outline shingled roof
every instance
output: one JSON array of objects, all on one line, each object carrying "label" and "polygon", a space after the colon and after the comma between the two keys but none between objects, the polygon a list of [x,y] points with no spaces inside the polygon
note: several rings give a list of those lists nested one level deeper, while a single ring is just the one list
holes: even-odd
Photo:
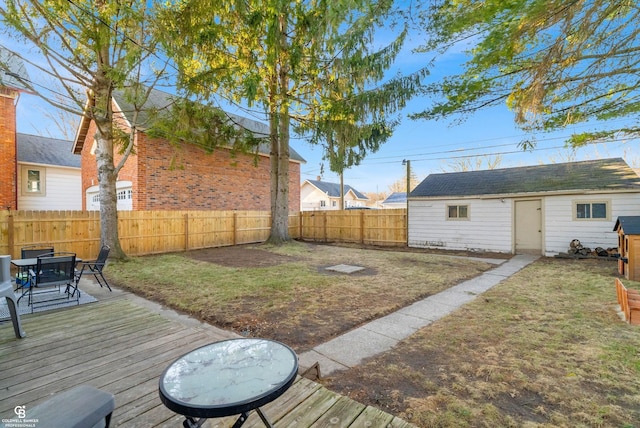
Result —
[{"label": "shingled roof", "polygon": [[72,152],[73,141],[69,141],[27,134],[16,133],[17,151],[17,156],[18,162],[77,168],[81,168],[81,159],[79,155],[74,155]]},{"label": "shingled roof", "polygon": [[505,195],[553,192],[557,193],[577,191],[636,189],[640,192],[640,177],[620,158],[609,159],[500,169],[437,174],[431,174],[410,193],[410,197],[440,197]]},{"label": "shingled roof", "polygon": [[[179,99],[174,95],[152,88],[143,108],[139,109],[136,124],[137,128],[143,131],[151,127],[153,119],[152,111],[170,111],[171,105]],[[269,126],[261,122],[245,117],[225,112],[231,123],[235,124],[237,128],[242,128],[251,131],[256,138],[268,138],[270,133]],[[113,92],[113,98],[121,110],[121,112],[129,122],[132,122],[133,115],[136,109],[126,98],[123,91],[117,90]],[[89,125],[89,121],[84,118],[80,128],[79,135],[74,147],[76,154],[81,152],[84,141]],[[290,159],[304,163],[307,161],[290,146]],[[270,147],[268,143],[259,144],[258,152],[267,155],[270,153]]]},{"label": "shingled roof", "polygon": [[406,196],[406,192],[393,192],[382,202],[382,204],[397,203],[406,203],[407,199]]},{"label": "shingled roof", "polygon": [[[317,180],[305,180],[320,190],[325,193],[330,197],[340,197],[340,183],[333,183],[325,182]],[[344,185],[344,190],[345,194],[352,190],[358,199],[370,199],[360,192],[348,185]]]},{"label": "shingled roof", "polygon": [[640,235],[640,216],[619,216],[616,222],[613,231],[618,231],[621,227],[626,235]]}]

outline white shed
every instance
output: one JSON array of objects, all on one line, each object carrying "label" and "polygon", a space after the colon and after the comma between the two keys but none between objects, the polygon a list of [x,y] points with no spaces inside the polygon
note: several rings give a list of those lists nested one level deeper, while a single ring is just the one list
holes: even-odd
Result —
[{"label": "white shed", "polygon": [[613,230],[613,225],[619,216],[636,215],[640,212],[640,177],[620,158],[602,160],[430,175],[409,194],[408,246],[412,247],[511,253],[530,253],[551,256],[568,251],[571,240],[578,239],[585,247],[617,247],[617,235]]}]

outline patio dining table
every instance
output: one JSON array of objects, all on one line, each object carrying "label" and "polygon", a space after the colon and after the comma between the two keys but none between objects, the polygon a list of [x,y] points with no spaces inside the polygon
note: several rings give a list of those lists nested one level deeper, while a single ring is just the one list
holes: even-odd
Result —
[{"label": "patio dining table", "polygon": [[250,411],[255,410],[267,427],[273,427],[260,407],[280,397],[294,382],[298,369],[298,359],[294,351],[284,344],[272,340],[248,338],[238,338],[213,343],[193,350],[174,361],[163,373],[159,382],[159,395],[163,404],[177,413],[185,416],[184,426],[188,428],[200,427],[207,419],[236,415],[240,415],[232,427],[239,428],[247,419]]}]

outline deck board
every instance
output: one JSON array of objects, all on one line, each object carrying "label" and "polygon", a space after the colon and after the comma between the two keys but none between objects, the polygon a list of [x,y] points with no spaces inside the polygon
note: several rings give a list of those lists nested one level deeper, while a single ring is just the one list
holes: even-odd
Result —
[{"label": "deck board", "polygon": [[[60,392],[81,384],[88,384],[114,394],[116,403],[111,427],[181,427],[183,418],[163,406],[158,395],[158,380],[163,370],[173,361],[188,351],[212,342],[237,337],[232,333],[211,327],[184,323],[168,318],[128,297],[125,293],[120,297],[69,308],[24,316],[21,321],[28,337],[20,340],[14,338],[13,329],[8,321],[0,324],[0,417],[13,418],[13,408],[18,405],[33,406]],[[275,401],[261,408],[275,426],[315,427],[324,426],[351,427],[376,426],[407,427],[407,423],[375,408],[369,407],[330,391],[313,381],[299,377],[290,389]],[[204,427],[230,427],[237,417],[210,419]],[[252,411],[244,427],[263,427],[261,419]]]}]

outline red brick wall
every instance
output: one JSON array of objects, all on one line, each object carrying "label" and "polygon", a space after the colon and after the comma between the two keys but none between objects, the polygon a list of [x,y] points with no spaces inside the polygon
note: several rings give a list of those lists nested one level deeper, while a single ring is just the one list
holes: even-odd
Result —
[{"label": "red brick wall", "polygon": [[[255,166],[253,156],[240,154],[233,158],[228,149],[217,149],[210,155],[200,148],[187,144],[177,147],[161,139],[152,139],[139,132],[135,151],[137,155],[131,155],[119,175],[119,180],[132,181],[133,199],[133,210],[270,210],[270,164],[268,156],[260,156]],[[87,207],[84,193],[91,183],[97,184],[97,171],[94,156],[89,154],[93,140],[94,130],[93,123],[82,151],[83,207]],[[300,208],[300,164],[291,162],[289,189],[290,193],[289,206],[290,211],[298,212]],[[116,155],[114,161],[117,165],[121,157]]]},{"label": "red brick wall", "polygon": [[16,145],[16,111],[15,104],[18,93],[10,90],[6,88],[0,87],[0,209],[17,209],[17,168]]}]

